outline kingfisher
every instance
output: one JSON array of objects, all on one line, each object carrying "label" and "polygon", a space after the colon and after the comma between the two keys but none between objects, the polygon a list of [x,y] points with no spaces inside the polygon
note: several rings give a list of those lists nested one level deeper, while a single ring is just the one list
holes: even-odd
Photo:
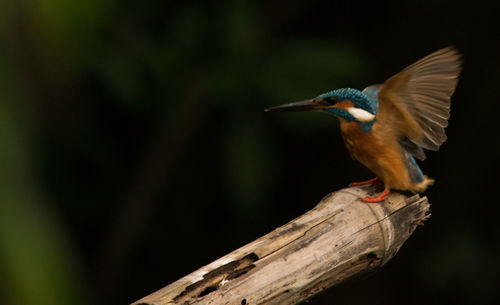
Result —
[{"label": "kingfisher", "polygon": [[352,158],[361,163],[375,174],[375,178],[362,182],[352,183],[351,186],[366,185],[377,185],[383,182],[384,190],[378,196],[361,198],[365,202],[383,202],[391,190],[410,191],[414,193],[424,192],[435,180],[427,177],[419,167],[415,159],[423,161],[426,157],[423,149],[437,151],[447,138],[445,132],[450,114],[450,105],[451,97],[455,90],[462,64],[461,54],[452,47],[447,47],[430,54],[410,65],[381,84],[371,85],[361,91],[351,88],[336,89],[307,100],[286,104],[266,109],[264,111],[311,111],[322,112],[335,116],[339,119],[342,138]]}]

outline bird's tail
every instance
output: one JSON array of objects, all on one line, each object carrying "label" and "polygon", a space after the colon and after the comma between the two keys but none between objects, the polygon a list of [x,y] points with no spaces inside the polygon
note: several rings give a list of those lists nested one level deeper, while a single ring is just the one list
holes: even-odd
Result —
[{"label": "bird's tail", "polygon": [[435,180],[424,175],[423,178],[424,178],[422,182],[416,183],[412,186],[412,191],[417,192],[423,192],[431,185],[435,182]]}]

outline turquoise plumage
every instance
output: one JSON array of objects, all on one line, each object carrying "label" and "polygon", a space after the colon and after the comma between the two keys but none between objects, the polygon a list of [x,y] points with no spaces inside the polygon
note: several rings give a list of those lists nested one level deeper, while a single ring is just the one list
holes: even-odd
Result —
[{"label": "turquoise plumage", "polygon": [[454,48],[445,48],[429,55],[409,66],[380,85],[372,85],[361,91],[350,88],[336,89],[309,100],[287,104],[267,109],[265,111],[318,111],[332,114],[339,118],[343,140],[352,157],[363,164],[376,174],[377,178],[354,185],[384,183],[385,189],[379,196],[363,198],[365,202],[379,202],[384,200],[390,189],[407,190],[415,192],[422,192],[434,181],[423,174],[415,159],[424,160],[425,156],[423,149],[437,150],[446,139],[444,130],[448,123],[451,97],[456,87],[461,67],[461,56]]}]

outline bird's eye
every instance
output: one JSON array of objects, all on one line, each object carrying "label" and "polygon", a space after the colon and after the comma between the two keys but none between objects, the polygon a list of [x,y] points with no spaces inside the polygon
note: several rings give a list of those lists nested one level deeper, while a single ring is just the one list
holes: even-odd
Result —
[{"label": "bird's eye", "polygon": [[328,103],[331,105],[336,104],[338,101],[339,100],[335,97],[329,97],[328,99]]},{"label": "bird's eye", "polygon": [[317,105],[328,106],[332,105],[336,103],[336,99],[333,97],[327,97],[325,98],[320,98],[315,101]]}]

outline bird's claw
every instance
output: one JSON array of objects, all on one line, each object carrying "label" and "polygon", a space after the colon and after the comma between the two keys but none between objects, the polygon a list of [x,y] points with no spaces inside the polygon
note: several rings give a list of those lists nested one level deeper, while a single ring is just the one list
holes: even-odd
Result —
[{"label": "bird's claw", "polygon": [[377,177],[374,178],[366,181],[360,182],[354,182],[348,185],[351,186],[357,186],[370,185],[372,186],[377,185],[381,183],[381,180]]},{"label": "bird's claw", "polygon": [[362,198],[362,201],[369,203],[376,203],[384,201],[389,193],[390,192],[389,189],[384,189],[384,191],[376,197],[370,197],[370,196]]}]

